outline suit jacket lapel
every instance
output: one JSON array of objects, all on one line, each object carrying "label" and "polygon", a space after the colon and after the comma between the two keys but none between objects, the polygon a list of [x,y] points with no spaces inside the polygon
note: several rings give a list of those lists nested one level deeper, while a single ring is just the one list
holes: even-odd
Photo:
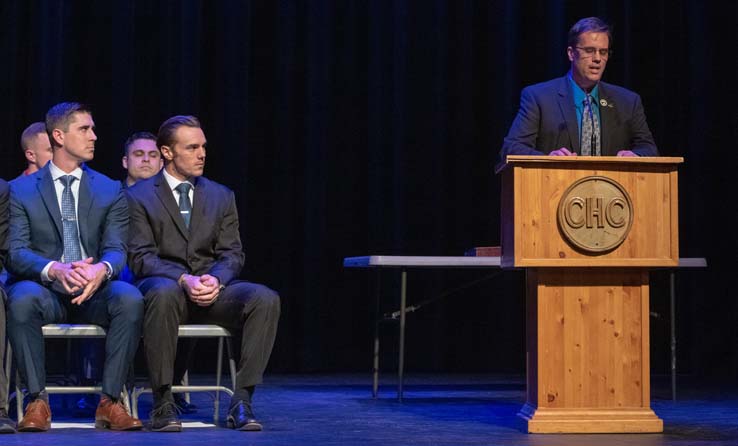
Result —
[{"label": "suit jacket lapel", "polygon": [[568,78],[565,75],[561,80],[558,93],[558,100],[564,122],[565,122],[571,143],[570,151],[580,153],[579,128],[577,120],[576,111],[571,94]]},{"label": "suit jacket lapel", "polygon": [[174,196],[166,180],[160,171],[155,180],[155,192],[157,196],[181,233],[186,239],[189,239],[189,232],[186,227],[183,219],[180,213],[178,205],[174,200]]},{"label": "suit jacket lapel", "polygon": [[38,190],[55,226],[61,240],[63,240],[63,233],[61,223],[61,215],[59,205],[53,180],[47,164],[44,168],[45,170],[41,176],[39,174],[37,186]]},{"label": "suit jacket lapel", "polygon": [[196,229],[204,219],[205,203],[207,196],[205,181],[202,181],[201,178],[197,178],[194,189],[192,211],[189,230],[190,232],[195,233]]},{"label": "suit jacket lapel", "polygon": [[88,218],[94,197],[92,191],[94,188],[94,174],[91,176],[85,167],[82,174],[79,187],[77,209],[77,216],[80,239],[81,244],[84,248],[88,256],[95,256],[97,253],[90,252],[88,242],[89,229],[88,226]]}]

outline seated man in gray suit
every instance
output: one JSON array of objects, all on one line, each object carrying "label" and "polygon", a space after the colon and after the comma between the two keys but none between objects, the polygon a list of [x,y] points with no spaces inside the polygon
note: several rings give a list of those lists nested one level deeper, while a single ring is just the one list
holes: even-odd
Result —
[{"label": "seated man in gray suit", "polygon": [[136,430],[142,427],[141,422],[128,414],[120,399],[122,388],[139,341],[144,308],[142,296],[134,286],[115,279],[125,264],[128,223],[128,208],[121,184],[87,167],[84,163],[93,159],[96,139],[91,111],[79,103],[60,103],[51,108],[46,115],[46,127],[54,151],[52,161],[34,174],[14,180],[11,185],[9,249],[8,332],[18,367],[30,393],[30,402],[18,427],[19,431],[47,431],[51,426],[51,413],[45,388],[46,374],[42,328],[44,324],[70,321],[97,324],[107,328],[105,364],[103,374],[103,394],[95,415],[96,426],[120,430]]},{"label": "seated man in gray suit", "polygon": [[504,163],[507,155],[547,155],[574,156],[578,154],[594,156],[658,156],[658,152],[647,123],[640,97],[627,89],[603,82],[601,78],[611,54],[612,35],[609,26],[598,18],[590,17],[578,21],[569,31],[567,53],[571,66],[569,72],[563,77],[527,87],[522,91],[519,111],[503,143],[500,160]]},{"label": "seated man in gray suit", "polygon": [[[15,433],[15,424],[8,416],[6,408],[8,401],[8,378],[5,373],[5,369],[3,363],[5,357],[6,335],[5,292],[2,284],[0,282],[0,433]],[[0,269],[4,267],[7,251],[8,216],[9,194],[9,187],[6,181],[0,179]]]},{"label": "seated man in gray suit", "polygon": [[154,409],[151,415],[151,428],[155,431],[180,431],[181,427],[171,390],[179,324],[189,322],[219,324],[241,335],[241,347],[236,382],[227,420],[229,427],[242,431],[262,430],[254,416],[251,404],[255,386],[260,383],[274,343],[280,311],[279,295],[263,285],[237,280],[244,262],[234,193],[229,189],[202,176],[205,164],[207,142],[198,119],[192,116],[174,116],[163,123],[159,130],[157,143],[162,153],[165,165],[161,172],[152,178],[140,181],[128,189],[130,216],[129,263],[145,301],[144,346],[154,398]]}]

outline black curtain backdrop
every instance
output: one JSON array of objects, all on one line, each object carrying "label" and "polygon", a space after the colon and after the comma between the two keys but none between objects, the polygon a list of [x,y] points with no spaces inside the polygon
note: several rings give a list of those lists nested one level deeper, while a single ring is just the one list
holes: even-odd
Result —
[{"label": "black curtain backdrop", "polygon": [[[565,54],[567,29],[579,18],[596,14],[614,25],[613,54],[604,79],[639,92],[662,155],[686,157],[680,172],[680,255],[708,257],[709,271],[682,273],[678,279],[679,368],[688,374],[733,376],[738,368],[738,311],[733,283],[738,247],[735,189],[738,132],[737,49],[738,9],[736,2],[603,0],[583,1],[377,1],[100,1],[4,0],[0,5],[0,96],[5,104],[0,111],[1,176],[11,180],[25,168],[18,141],[24,126],[41,119],[51,105],[68,99],[91,103],[100,141],[92,167],[118,179],[124,176],[120,163],[123,140],[134,131],[156,131],[163,120],[174,114],[199,115],[209,141],[206,175],[236,190],[247,262],[243,277],[270,285],[283,295],[283,316],[270,370],[292,372],[369,370],[373,310],[371,273],[342,269],[342,257],[371,254],[460,255],[467,247],[499,245],[499,178],[492,173],[501,142],[515,114],[522,86],[563,75],[569,67]],[[508,272],[430,305],[409,316],[408,367],[415,371],[523,372],[524,366],[523,273]],[[653,274],[652,362],[655,373],[667,372],[668,293],[664,272]],[[413,301],[431,298],[487,273],[427,271],[411,274],[409,286]],[[381,276],[386,303],[397,298],[395,274]],[[392,327],[387,327],[384,359],[394,361]]]}]

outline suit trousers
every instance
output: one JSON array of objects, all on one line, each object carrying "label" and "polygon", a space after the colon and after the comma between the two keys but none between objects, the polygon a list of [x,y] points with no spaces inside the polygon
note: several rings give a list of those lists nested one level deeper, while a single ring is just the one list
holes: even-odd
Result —
[{"label": "suit trousers", "polygon": [[207,307],[200,307],[187,298],[186,294],[175,280],[162,277],[150,277],[138,281],[138,287],[143,295],[146,307],[143,326],[144,346],[155,403],[172,398],[171,389],[177,344],[178,325],[188,323],[218,324],[240,337],[240,357],[237,368],[236,382],[237,390],[260,384],[274,344],[280,312],[280,299],[277,293],[263,285],[242,281],[233,281],[222,291],[215,302]]},{"label": "suit trousers", "polygon": [[0,409],[6,408],[8,401],[8,394],[9,380],[5,373],[4,363],[6,347],[6,308],[5,310],[6,296],[4,290],[0,286]]},{"label": "suit trousers", "polygon": [[44,324],[72,322],[97,324],[105,328],[107,332],[105,343],[105,361],[103,369],[102,391],[113,397],[118,397],[121,392],[140,339],[143,318],[144,304],[141,294],[133,285],[117,280],[103,283],[92,297],[78,306],[70,303],[72,296],[55,292],[37,282],[25,280],[12,284],[8,290],[8,334],[20,372],[31,394],[43,391],[46,381],[45,350],[42,328]]}]

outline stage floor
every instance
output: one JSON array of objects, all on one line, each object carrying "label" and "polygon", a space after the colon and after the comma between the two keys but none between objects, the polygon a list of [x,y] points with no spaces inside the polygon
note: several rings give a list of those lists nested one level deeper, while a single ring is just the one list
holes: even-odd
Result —
[{"label": "stage floor", "polygon": [[[370,374],[361,375],[271,375],[257,390],[254,409],[266,430],[254,433],[234,432],[222,426],[228,399],[221,396],[221,426],[212,425],[212,398],[205,393],[193,394],[193,402],[199,406],[197,414],[181,416],[186,426],[182,433],[125,432],[119,433],[94,429],[91,418],[75,418],[71,409],[78,396],[51,395],[54,427],[50,432],[0,435],[0,445],[108,446],[119,445],[212,445],[220,444],[279,445],[552,445],[560,446],[593,445],[615,446],[688,445],[732,446],[738,444],[738,391],[737,386],[701,388],[680,379],[679,401],[671,402],[667,377],[653,377],[652,408],[664,421],[664,434],[531,435],[524,433],[516,415],[526,398],[523,376],[411,375],[406,380],[404,402],[395,400],[394,381],[384,381],[378,399],[372,400]],[[140,411],[146,423],[151,404],[151,395],[143,395],[140,404]]]}]

